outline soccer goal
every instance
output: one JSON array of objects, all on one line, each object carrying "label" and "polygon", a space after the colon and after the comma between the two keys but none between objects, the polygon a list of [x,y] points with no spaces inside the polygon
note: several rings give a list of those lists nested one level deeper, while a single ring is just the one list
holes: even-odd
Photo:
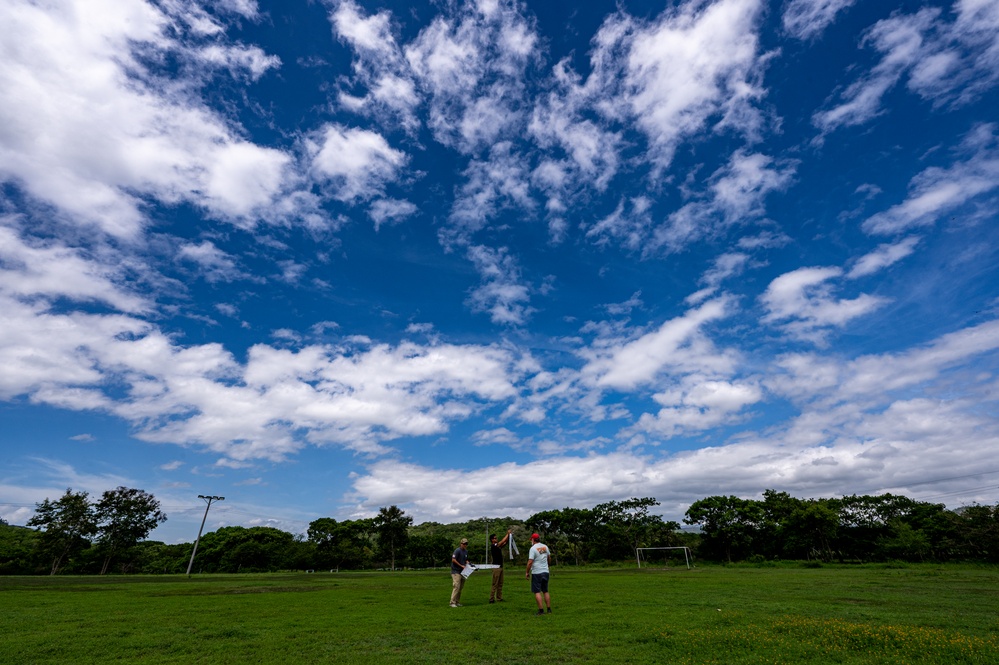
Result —
[{"label": "soccer goal", "polygon": [[685,564],[688,571],[691,567],[692,558],[688,547],[648,547],[646,548],[637,548],[636,553],[636,557],[638,568],[656,566],[668,568],[672,560],[674,565]]}]

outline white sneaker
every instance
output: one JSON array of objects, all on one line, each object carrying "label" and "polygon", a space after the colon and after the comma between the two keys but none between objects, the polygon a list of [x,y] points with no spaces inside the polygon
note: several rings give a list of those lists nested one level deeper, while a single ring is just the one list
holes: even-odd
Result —
[{"label": "white sneaker", "polygon": [[450,607],[455,608],[455,607],[459,607],[459,605],[451,602]]}]

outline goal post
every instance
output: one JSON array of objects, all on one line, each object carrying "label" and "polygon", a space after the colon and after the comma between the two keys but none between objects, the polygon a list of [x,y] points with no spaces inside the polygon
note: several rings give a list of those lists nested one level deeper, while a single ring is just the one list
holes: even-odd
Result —
[{"label": "goal post", "polygon": [[[658,552],[662,552],[668,556],[668,550],[682,550],[685,564],[688,571],[691,567],[692,557],[689,548],[684,546],[678,546],[676,547],[645,547],[636,549],[636,559],[638,568],[642,568],[644,559],[646,567],[649,565],[647,553]],[[666,567],[669,567],[667,562]]]}]

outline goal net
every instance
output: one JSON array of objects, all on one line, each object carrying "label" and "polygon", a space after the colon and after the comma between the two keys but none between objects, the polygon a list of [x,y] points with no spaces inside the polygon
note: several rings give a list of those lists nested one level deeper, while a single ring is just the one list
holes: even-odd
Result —
[{"label": "goal net", "polygon": [[638,567],[664,568],[685,566],[689,570],[692,565],[692,557],[688,547],[648,547],[636,549],[636,556]]}]

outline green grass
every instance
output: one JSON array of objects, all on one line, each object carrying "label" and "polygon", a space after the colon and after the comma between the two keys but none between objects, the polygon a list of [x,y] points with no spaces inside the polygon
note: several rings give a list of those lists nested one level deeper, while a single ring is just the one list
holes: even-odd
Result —
[{"label": "green grass", "polygon": [[692,570],[555,570],[552,579],[553,615],[533,617],[534,601],[519,568],[507,569],[507,603],[488,604],[489,574],[474,574],[465,586],[462,608],[449,608],[450,578],[447,572],[405,572],[133,577],[0,577],[0,663],[503,663],[614,663],[725,664],[774,663],[999,664],[999,570],[991,567],[927,566],[724,567],[702,566]]}]

